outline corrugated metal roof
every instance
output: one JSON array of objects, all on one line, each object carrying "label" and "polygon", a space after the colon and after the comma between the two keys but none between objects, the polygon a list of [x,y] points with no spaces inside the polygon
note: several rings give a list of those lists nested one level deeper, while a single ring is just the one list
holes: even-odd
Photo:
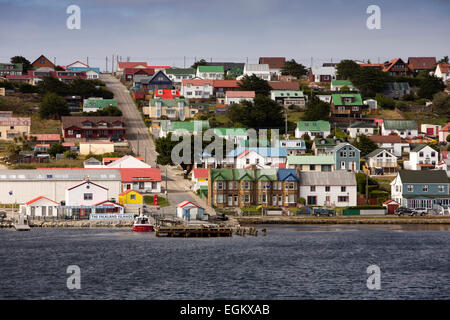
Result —
[{"label": "corrugated metal roof", "polygon": [[18,181],[37,180],[46,181],[44,180],[53,181],[62,181],[67,180],[80,181],[89,178],[90,180],[121,181],[120,169],[94,169],[72,168],[56,168],[54,169],[19,170],[10,170],[4,169],[0,170],[0,181]]},{"label": "corrugated metal roof", "polygon": [[447,175],[445,170],[399,170],[398,174],[400,175],[401,181],[403,183],[416,183],[420,184],[431,183],[441,183],[448,184],[449,182]]},{"label": "corrugated metal roof", "polygon": [[356,186],[356,178],[354,173],[338,170],[339,171],[327,172],[300,172],[300,185],[313,185],[320,186],[318,185],[341,186]]},{"label": "corrugated metal roof", "polygon": [[331,165],[335,163],[334,158],[334,157],[330,155],[331,156],[288,156],[287,159],[287,164],[290,165]]}]

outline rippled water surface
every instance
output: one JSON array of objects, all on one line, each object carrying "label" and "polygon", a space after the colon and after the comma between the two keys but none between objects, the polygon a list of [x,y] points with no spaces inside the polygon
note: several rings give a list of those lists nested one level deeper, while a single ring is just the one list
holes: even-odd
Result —
[{"label": "rippled water surface", "polygon": [[[267,236],[222,238],[212,239],[156,238],[154,234],[138,233],[123,229],[33,229],[29,232],[19,232],[4,229],[0,231],[0,298],[7,299],[289,299],[450,299],[450,229],[443,226],[340,226],[291,226],[269,227]],[[381,291],[369,291],[366,285],[367,277],[366,268],[374,263],[381,268]],[[69,265],[78,265],[81,270],[81,290],[67,290],[66,282],[69,275],[65,271]]]}]

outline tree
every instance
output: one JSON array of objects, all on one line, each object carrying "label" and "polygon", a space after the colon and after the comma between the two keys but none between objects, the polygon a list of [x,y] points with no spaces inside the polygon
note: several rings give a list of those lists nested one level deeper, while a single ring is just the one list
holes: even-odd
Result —
[{"label": "tree", "polygon": [[329,119],[330,111],[330,104],[320,100],[320,99],[315,96],[307,103],[306,107],[305,112],[302,117],[302,120],[307,121],[327,120]]},{"label": "tree", "polygon": [[276,102],[262,95],[257,95],[253,102],[249,101],[243,101],[239,104],[232,104],[229,114],[230,119],[235,123],[240,123],[249,128],[261,128],[282,127],[284,122],[284,118],[283,114],[284,108]]},{"label": "tree", "polygon": [[247,91],[255,91],[255,94],[258,95],[269,96],[272,89],[268,82],[268,81],[265,80],[260,78],[253,74],[253,75],[250,76],[246,75],[242,78],[239,84],[239,86],[242,90]]},{"label": "tree", "polygon": [[361,153],[361,157],[363,157],[370,153],[378,148],[377,144],[366,136],[365,135],[361,135],[356,138],[352,145],[359,149]]},{"label": "tree", "polygon": [[433,102],[433,110],[437,111],[437,112],[449,114],[450,112],[450,95],[443,92],[439,92],[439,93],[434,94],[432,104]]},{"label": "tree", "polygon": [[375,68],[367,67],[362,67],[353,75],[350,78],[354,86],[358,88],[363,96],[368,97],[374,97],[378,93],[383,91],[389,81],[392,81],[388,73]]},{"label": "tree", "polygon": [[45,77],[39,82],[37,86],[39,91],[41,95],[44,95],[48,93],[54,93],[58,95],[63,96],[68,95],[70,92],[70,86],[67,84],[53,77],[49,76]]},{"label": "tree", "polygon": [[60,144],[59,143],[51,145],[48,152],[51,156],[55,157],[57,153],[58,154],[61,154],[65,152],[67,150]]},{"label": "tree", "polygon": [[450,133],[448,136],[447,134],[446,141],[450,143]]},{"label": "tree", "polygon": [[300,79],[302,75],[306,75],[307,73],[307,69],[303,65],[298,63],[293,59],[286,61],[284,66],[282,67],[281,71],[282,75],[290,75]]},{"label": "tree", "polygon": [[349,80],[353,78],[360,70],[361,69],[359,65],[355,62],[352,60],[343,60],[336,66],[337,74],[341,79],[345,80]]},{"label": "tree", "polygon": [[198,66],[202,66],[207,65],[207,62],[203,59],[200,60],[195,62],[191,67],[191,68],[196,70]]},{"label": "tree", "polygon": [[445,86],[441,78],[437,77],[433,75],[427,75],[422,81],[420,87],[418,91],[418,96],[422,98],[431,99],[433,98],[433,95],[445,89]]},{"label": "tree", "polygon": [[448,64],[449,62],[449,57],[447,56],[445,56],[436,63],[440,64],[438,63],[443,63]]},{"label": "tree", "polygon": [[77,159],[78,155],[76,152],[70,151],[65,151],[64,153],[64,157],[68,159]]},{"label": "tree", "polygon": [[94,112],[83,112],[83,115],[86,116],[122,116],[122,111],[118,108],[114,106],[108,106],[106,107],[98,110]]},{"label": "tree", "polygon": [[39,113],[41,118],[46,119],[60,119],[62,116],[71,114],[68,107],[66,101],[55,93],[50,92],[45,95],[40,105]]},{"label": "tree", "polygon": [[29,60],[22,56],[15,56],[10,59],[11,64],[12,63],[18,63],[22,64],[22,72],[23,74],[27,74],[28,72],[28,70],[31,70],[33,68]]},{"label": "tree", "polygon": [[393,98],[387,97],[379,93],[377,93],[375,97],[376,102],[377,100],[377,104],[380,108],[387,109],[394,109],[395,107],[395,101]]}]

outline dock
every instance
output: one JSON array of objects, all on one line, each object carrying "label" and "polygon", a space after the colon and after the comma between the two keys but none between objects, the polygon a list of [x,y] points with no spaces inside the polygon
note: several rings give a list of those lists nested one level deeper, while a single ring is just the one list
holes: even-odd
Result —
[{"label": "dock", "polygon": [[158,237],[232,237],[232,229],[227,227],[215,226],[207,226],[201,225],[199,226],[160,226],[155,228],[155,235]]},{"label": "dock", "polygon": [[15,220],[13,224],[13,227],[18,231],[30,231],[31,229],[28,223],[28,219],[22,215],[19,215]]}]

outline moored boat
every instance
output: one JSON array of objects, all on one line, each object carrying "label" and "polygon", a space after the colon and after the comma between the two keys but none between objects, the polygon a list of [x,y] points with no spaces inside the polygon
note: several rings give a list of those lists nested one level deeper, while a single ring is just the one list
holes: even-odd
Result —
[{"label": "moored boat", "polygon": [[149,232],[153,231],[153,224],[150,223],[149,218],[145,215],[139,215],[139,216],[135,218],[133,225],[133,231],[144,232]]}]

